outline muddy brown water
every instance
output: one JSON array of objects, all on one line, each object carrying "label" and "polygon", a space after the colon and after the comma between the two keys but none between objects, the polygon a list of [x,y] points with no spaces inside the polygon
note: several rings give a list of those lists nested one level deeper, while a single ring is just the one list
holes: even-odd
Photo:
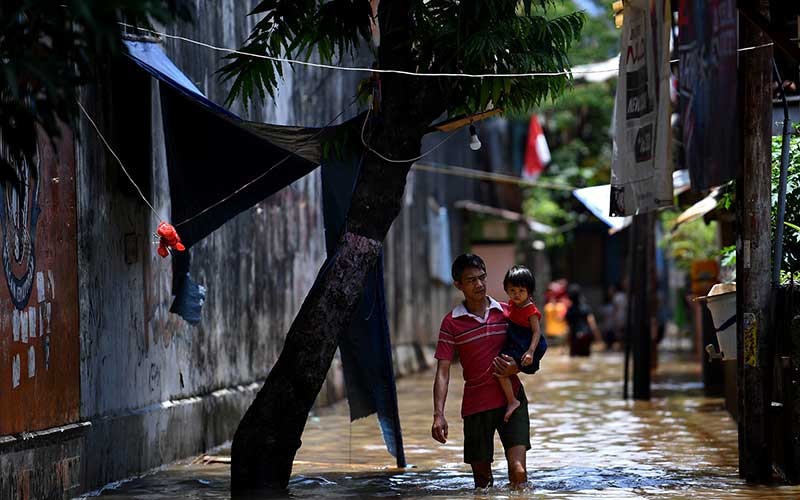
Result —
[{"label": "muddy brown water", "polygon": [[[319,411],[309,419],[287,493],[281,496],[292,498],[412,498],[663,499],[788,499],[800,498],[800,486],[750,486],[738,477],[737,430],[721,399],[703,397],[698,365],[674,355],[664,355],[654,380],[652,402],[637,402],[621,400],[622,356],[618,353],[596,353],[589,359],[571,359],[555,352],[544,358],[541,372],[524,380],[529,402],[533,447],[527,454],[530,489],[520,492],[509,491],[506,466],[498,440],[495,447],[494,487],[475,491],[469,469],[462,461],[462,434],[459,406],[461,395],[460,367],[453,368],[447,406],[450,440],[442,446],[431,439],[433,372],[428,372],[399,380],[398,393],[406,456],[412,467],[401,470],[393,467],[394,459],[385,450],[375,417],[348,423],[346,402]],[[140,478],[114,485],[89,496],[122,500],[182,499],[231,499],[228,463],[224,463],[228,450],[223,448],[211,454],[211,464],[198,459],[174,464]]]}]

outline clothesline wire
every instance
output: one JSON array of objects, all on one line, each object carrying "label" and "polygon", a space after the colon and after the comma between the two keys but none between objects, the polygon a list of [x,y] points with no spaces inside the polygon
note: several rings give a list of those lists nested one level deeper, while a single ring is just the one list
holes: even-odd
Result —
[{"label": "clothesline wire", "polygon": [[145,196],[140,188],[129,173],[121,160],[104,136],[95,122],[81,103],[77,101],[78,106],[84,115],[93,127],[108,150],[114,157],[124,173],[135,188],[142,199],[151,210],[158,220],[162,219],[160,215]]},{"label": "clothesline wire", "polygon": [[[186,37],[135,26],[127,23],[119,22],[119,24],[127,28],[131,28],[167,38],[174,39],[190,43],[214,50],[255,58],[325,69],[344,71],[389,74],[396,74],[419,77],[483,78],[509,78],[542,77],[618,72],[618,68],[613,68],[589,70],[565,70],[550,72],[504,73],[480,73],[476,74],[466,73],[430,73],[399,70],[360,67],[340,66],[321,63],[314,63],[300,60],[250,53],[230,48],[218,46]],[[738,48],[737,52],[754,50],[774,45],[774,43],[770,42],[760,45]],[[678,58],[670,61],[670,63],[679,62]]]},{"label": "clothesline wire", "polygon": [[[742,52],[754,50],[767,47],[769,46],[773,46],[775,44],[772,42],[768,42],[766,43],[754,46],[745,47],[737,49],[737,52]],[[680,59],[671,59],[670,58],[669,63],[678,63]]]},{"label": "clothesline wire", "polygon": [[467,178],[501,183],[512,184],[528,187],[537,187],[547,189],[567,191],[573,191],[578,188],[569,185],[553,183],[545,183],[512,175],[474,170],[468,168],[438,163],[414,163],[411,168],[415,170],[430,172],[440,174]]},{"label": "clothesline wire", "polygon": [[462,73],[425,73],[401,70],[358,67],[340,66],[321,63],[314,63],[300,60],[250,53],[230,48],[217,46],[182,36],[169,34],[120,22],[119,25],[151,33],[162,37],[184,41],[214,50],[255,58],[311,67],[344,71],[402,75],[424,77],[505,78],[539,77],[558,76],[573,74],[606,73],[617,71],[617,68],[610,69],[584,70],[577,72],[566,70],[551,72],[505,73],[484,73],[480,74]]}]

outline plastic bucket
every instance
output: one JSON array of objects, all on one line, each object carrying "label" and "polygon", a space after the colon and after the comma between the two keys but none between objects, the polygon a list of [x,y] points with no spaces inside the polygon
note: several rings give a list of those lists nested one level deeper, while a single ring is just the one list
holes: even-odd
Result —
[{"label": "plastic bucket", "polygon": [[706,297],[706,304],[712,316],[712,320],[714,324],[720,351],[723,356],[722,360],[735,360],[737,351],[736,332],[737,334],[735,319],[731,322],[731,318],[735,318],[736,313],[736,292],[731,292],[718,295],[713,295]]}]

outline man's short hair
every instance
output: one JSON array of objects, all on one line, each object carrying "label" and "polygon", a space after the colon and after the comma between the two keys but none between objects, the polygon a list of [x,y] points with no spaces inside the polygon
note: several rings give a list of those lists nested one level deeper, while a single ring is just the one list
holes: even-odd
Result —
[{"label": "man's short hair", "polygon": [[460,282],[463,273],[466,269],[471,267],[480,269],[486,272],[486,267],[482,258],[477,255],[469,253],[465,253],[458,256],[453,262],[451,270],[451,274],[454,282]]},{"label": "man's short hair", "polygon": [[504,278],[503,284],[504,290],[508,290],[509,286],[513,286],[524,287],[530,296],[535,288],[535,279],[531,271],[527,267],[520,265],[515,265],[508,270]]}]

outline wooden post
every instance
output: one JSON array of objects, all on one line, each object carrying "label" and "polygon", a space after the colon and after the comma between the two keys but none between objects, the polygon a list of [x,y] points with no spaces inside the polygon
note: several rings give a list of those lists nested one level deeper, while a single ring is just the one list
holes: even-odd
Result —
[{"label": "wooden post", "polygon": [[641,400],[650,400],[651,339],[652,283],[654,273],[652,273],[654,242],[654,213],[648,213],[634,216],[635,243],[634,247],[635,271],[632,277],[632,287],[629,300],[633,302],[634,317],[632,322],[633,354],[633,398]]},{"label": "wooden post", "polygon": [[636,223],[630,225],[628,232],[628,239],[627,286],[624,290],[628,297],[626,306],[624,338],[624,368],[623,399],[627,400],[630,395],[629,387],[630,373],[630,362],[635,321],[634,315],[635,311],[634,303],[632,299],[635,285],[634,278],[637,274],[638,269],[637,264],[637,240]]},{"label": "wooden post", "polygon": [[[760,29],[740,16],[740,47],[759,46],[761,48],[739,53],[741,155],[741,171],[737,181],[737,217],[739,225],[739,238],[737,242],[737,357],[739,397],[739,456],[740,476],[749,481],[767,482],[771,475],[770,435],[768,423],[768,409],[770,402],[768,388],[772,370],[771,354],[768,350],[771,252],[770,224],[771,150],[771,128],[772,48],[764,45],[771,41]],[[759,0],[747,3],[765,16],[769,16],[769,0]]]}]

